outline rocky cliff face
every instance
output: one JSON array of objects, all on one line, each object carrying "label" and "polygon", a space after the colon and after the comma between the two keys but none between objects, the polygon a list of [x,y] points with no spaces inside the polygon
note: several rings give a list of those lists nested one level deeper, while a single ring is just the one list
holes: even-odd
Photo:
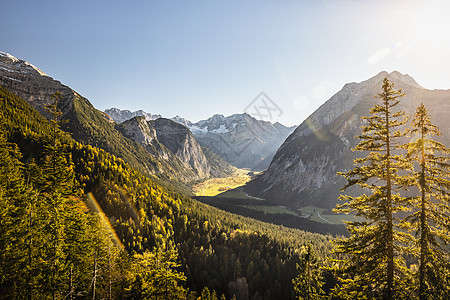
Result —
[{"label": "rocky cliff face", "polygon": [[147,151],[159,159],[169,161],[190,172],[190,181],[194,181],[214,177],[221,177],[229,175],[233,173],[233,167],[220,160],[214,160],[210,159],[205,155],[204,151],[188,128],[180,124],[168,119],[160,118],[156,120],[148,120],[143,116],[138,116],[115,126],[124,136],[133,140],[137,143],[145,147]]},{"label": "rocky cliff face", "polygon": [[160,118],[152,122],[157,134],[158,140],[168,148],[187,166],[193,169],[201,178],[210,177],[211,168],[210,164],[201,147],[189,129],[184,126],[169,119]]},{"label": "rocky cliff face", "polygon": [[336,172],[352,168],[354,159],[358,153],[350,151],[359,142],[354,137],[360,133],[361,117],[369,115],[369,110],[379,100],[373,97],[381,91],[382,81],[386,76],[394,85],[395,89],[403,89],[406,95],[396,107],[412,115],[420,102],[424,102],[430,113],[432,121],[441,128],[443,136],[439,138],[448,145],[450,141],[449,130],[450,123],[447,117],[450,112],[450,90],[428,90],[421,87],[409,75],[403,75],[396,71],[391,73],[383,72],[364,82],[347,84],[303,122],[288,138],[278,150],[269,167],[262,175],[247,185],[246,190],[249,194],[294,207],[299,207],[311,204],[326,208],[333,208],[338,201],[339,190],[345,182],[344,178],[337,176]]},{"label": "rocky cliff face", "polygon": [[126,137],[145,147],[148,152],[160,159],[169,160],[167,159],[172,158],[172,153],[162,144],[158,140],[155,128],[147,121],[145,117],[141,116],[136,116],[131,119],[124,122],[115,126],[117,130],[123,134]]}]

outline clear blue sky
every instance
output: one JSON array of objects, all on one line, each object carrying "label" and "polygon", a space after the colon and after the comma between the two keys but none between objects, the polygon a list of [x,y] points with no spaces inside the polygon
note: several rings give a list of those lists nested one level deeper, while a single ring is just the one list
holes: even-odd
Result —
[{"label": "clear blue sky", "polygon": [[287,125],[297,125],[346,83],[368,79],[383,70],[407,73],[426,89],[450,88],[450,5],[445,1],[360,1],[151,1],[44,1],[0,0],[0,50],[30,62],[54,78],[69,86],[90,100],[100,110],[112,107],[134,110],[140,109],[170,117],[177,114],[194,121],[207,118],[216,113],[227,115],[241,112],[263,90],[284,113],[272,119]]}]

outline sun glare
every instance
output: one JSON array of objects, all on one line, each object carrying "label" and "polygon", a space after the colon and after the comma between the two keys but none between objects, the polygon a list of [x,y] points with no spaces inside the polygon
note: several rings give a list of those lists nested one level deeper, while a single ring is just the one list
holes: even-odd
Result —
[{"label": "sun glare", "polygon": [[117,235],[109,220],[104,213],[102,209],[92,193],[88,193],[87,196],[87,204],[90,209],[98,214],[100,218],[101,222],[101,224],[105,227],[109,234],[111,239],[117,247],[121,250],[125,249],[124,248],[123,244],[120,239]]}]

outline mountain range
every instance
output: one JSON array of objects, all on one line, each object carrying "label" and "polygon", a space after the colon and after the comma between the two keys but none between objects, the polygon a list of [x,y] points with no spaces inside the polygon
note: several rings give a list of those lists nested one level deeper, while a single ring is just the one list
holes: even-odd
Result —
[{"label": "mountain range", "polygon": [[450,141],[449,121],[450,103],[450,90],[429,90],[420,86],[411,76],[394,71],[390,73],[384,71],[369,79],[358,83],[349,83],[321,106],[295,129],[258,120],[245,113],[228,116],[215,115],[208,119],[193,123],[179,116],[169,119],[142,111],[134,112],[112,109],[102,112],[94,108],[88,100],[67,86],[49,76],[31,64],[6,53],[0,52],[0,85],[24,99],[43,115],[49,117],[45,107],[53,101],[52,97],[58,90],[62,97],[57,106],[63,113],[63,129],[71,134],[74,139],[80,142],[101,148],[122,159],[141,172],[153,175],[168,183],[183,186],[206,178],[226,176],[233,173],[233,169],[229,164],[254,170],[268,169],[244,187],[248,195],[276,204],[296,208],[312,205],[328,209],[334,207],[345,180],[335,173],[350,169],[358,153],[350,151],[357,143],[356,136],[360,133],[361,117],[367,116],[377,100],[374,96],[380,92],[383,79],[387,77],[397,89],[402,89],[406,96],[402,98],[398,108],[411,116],[422,101],[428,109],[432,122],[440,128],[443,134],[438,139],[448,145]]},{"label": "mountain range", "polygon": [[69,87],[52,78],[28,62],[24,61],[4,52],[0,52],[0,85],[27,101],[35,109],[43,115],[49,117],[46,106],[53,103],[52,96],[57,92],[61,93],[61,99],[58,103],[58,107],[63,114],[62,128],[71,134],[75,140],[103,149],[122,159],[141,172],[153,175],[171,184],[179,185],[182,189],[187,184],[203,179],[226,176],[233,173],[233,168],[208,150],[203,150],[198,144],[188,129],[171,120],[159,121],[155,123],[148,123],[139,118],[119,126],[106,114],[98,110],[85,98]]},{"label": "mountain range", "polygon": [[360,134],[362,125],[361,116],[369,116],[369,110],[379,100],[374,97],[381,91],[383,78],[387,78],[394,83],[394,89],[401,89],[407,95],[401,99],[397,109],[402,110],[411,116],[422,101],[431,115],[431,121],[441,129],[443,135],[437,138],[448,146],[450,142],[450,121],[448,117],[450,112],[450,90],[429,90],[422,87],[409,75],[404,75],[396,71],[389,73],[384,71],[367,80],[359,83],[348,83],[337,93],[321,106],[296,129],[279,148],[267,170],[257,178],[246,185],[245,189],[248,194],[294,208],[298,208],[312,204],[324,208],[331,208],[335,206],[340,192],[340,188],[344,186],[345,179],[335,173],[353,168],[353,160],[359,153],[350,151],[359,141],[354,137]]},{"label": "mountain range", "polygon": [[[266,169],[269,165],[278,148],[293,131],[296,127],[287,127],[279,123],[273,123],[266,121],[258,120],[246,113],[236,114],[227,117],[217,114],[207,119],[194,123],[179,116],[171,118],[171,120],[187,127],[192,133],[198,142],[202,147],[207,148],[232,165],[239,168],[247,168],[256,171],[260,171]],[[161,115],[148,113],[142,110],[132,112],[128,110],[121,110],[117,108],[112,108],[104,111],[118,124],[137,116],[141,116],[148,121],[156,120],[163,117]]]}]

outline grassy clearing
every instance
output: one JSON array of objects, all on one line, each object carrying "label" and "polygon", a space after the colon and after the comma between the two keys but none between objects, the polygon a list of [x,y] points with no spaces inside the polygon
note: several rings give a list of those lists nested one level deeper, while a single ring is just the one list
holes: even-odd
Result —
[{"label": "grassy clearing", "polygon": [[322,223],[335,224],[345,224],[344,221],[351,221],[362,220],[362,218],[359,218],[353,215],[337,214],[330,214],[330,211],[323,208],[312,206],[308,206],[297,209],[304,215],[308,215],[310,220]]},{"label": "grassy clearing", "polygon": [[239,187],[250,181],[251,177],[248,170],[242,169],[236,169],[235,173],[229,177],[219,178],[212,178],[196,184],[193,188],[194,194],[197,196],[215,196],[226,191]]}]

